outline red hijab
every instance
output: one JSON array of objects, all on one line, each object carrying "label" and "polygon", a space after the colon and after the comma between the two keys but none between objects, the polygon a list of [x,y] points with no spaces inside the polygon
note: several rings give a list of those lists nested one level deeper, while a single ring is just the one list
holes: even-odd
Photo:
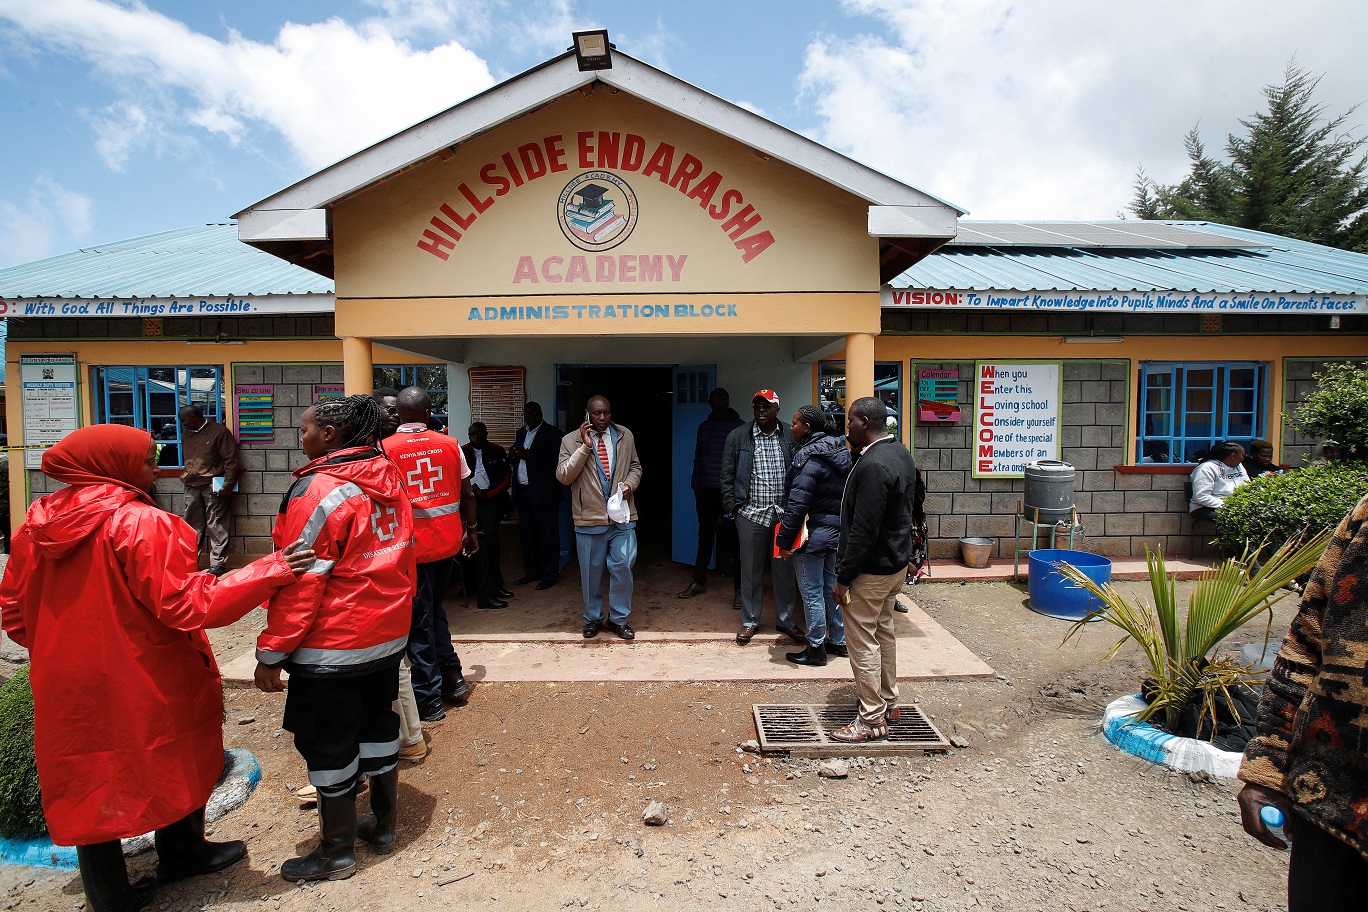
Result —
[{"label": "red hijab", "polygon": [[147,431],[118,424],[98,424],[75,430],[45,452],[42,459],[42,471],[53,480],[73,486],[113,484],[149,497],[148,492],[140,489],[137,483],[153,439]]}]

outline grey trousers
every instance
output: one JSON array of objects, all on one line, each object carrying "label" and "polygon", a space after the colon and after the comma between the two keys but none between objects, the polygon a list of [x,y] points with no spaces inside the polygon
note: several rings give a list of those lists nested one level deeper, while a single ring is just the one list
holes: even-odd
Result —
[{"label": "grey trousers", "polygon": [[225,565],[228,560],[228,548],[231,499],[224,499],[211,492],[210,487],[187,487],[185,489],[185,509],[184,518],[197,533],[199,551],[203,552],[208,539],[211,566]]},{"label": "grey trousers", "polygon": [[739,573],[742,602],[742,625],[758,626],[761,618],[763,594],[763,572],[767,560],[771,571],[776,608],[776,626],[788,628],[794,627],[794,613],[797,591],[793,567],[791,561],[773,556],[773,525],[760,525],[737,515],[735,522],[739,541],[740,563]]}]

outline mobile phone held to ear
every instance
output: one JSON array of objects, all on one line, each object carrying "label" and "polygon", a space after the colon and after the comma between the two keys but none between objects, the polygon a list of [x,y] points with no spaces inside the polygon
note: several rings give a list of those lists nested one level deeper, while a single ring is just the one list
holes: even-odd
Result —
[{"label": "mobile phone held to ear", "polygon": [[583,424],[590,424],[590,416],[588,410],[584,414]]}]

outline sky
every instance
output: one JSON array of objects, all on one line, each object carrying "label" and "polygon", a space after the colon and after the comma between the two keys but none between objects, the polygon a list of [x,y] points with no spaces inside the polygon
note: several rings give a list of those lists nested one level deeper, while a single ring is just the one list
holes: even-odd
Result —
[{"label": "sky", "polygon": [[[190,224],[221,221],[303,177],[565,51],[575,29],[607,28],[616,48],[985,219],[1090,219],[1119,217],[1130,201],[1137,168],[1166,183],[1187,172],[1182,136],[1196,126],[1213,152],[1263,103],[1262,87],[1280,82],[1290,61],[1321,77],[1317,98],[1335,115],[1368,100],[1359,64],[1368,11],[1363,0],[1098,2],[1094,0],[668,0],[289,0],[0,0],[0,267]],[[1362,136],[1367,107],[1352,113],[1345,126]]]}]

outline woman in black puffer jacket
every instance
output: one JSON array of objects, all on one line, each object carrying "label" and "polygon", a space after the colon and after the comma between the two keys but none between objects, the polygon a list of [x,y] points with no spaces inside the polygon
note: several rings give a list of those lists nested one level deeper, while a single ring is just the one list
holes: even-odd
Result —
[{"label": "woman in black puffer jacket", "polygon": [[[808,644],[804,651],[786,654],[788,661],[801,665],[825,666],[828,655],[846,656],[845,637],[841,610],[831,595],[836,579],[836,553],[839,536],[841,502],[846,480],[852,468],[852,456],[842,439],[830,435],[826,415],[813,405],[799,407],[790,424],[797,450],[785,478],[785,511],[775,538],[782,555],[791,558],[803,603]],[[802,541],[801,531],[806,530],[806,541]]]}]

